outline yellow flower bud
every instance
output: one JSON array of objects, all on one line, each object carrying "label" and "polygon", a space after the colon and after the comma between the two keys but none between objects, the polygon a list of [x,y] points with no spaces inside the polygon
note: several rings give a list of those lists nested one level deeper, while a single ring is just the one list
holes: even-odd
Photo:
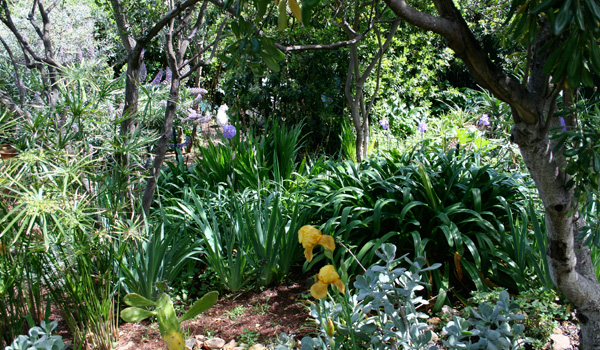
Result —
[{"label": "yellow flower bud", "polygon": [[331,318],[328,318],[327,323],[327,328],[326,326],[327,333],[329,337],[333,337],[335,332],[335,326],[332,321]]}]

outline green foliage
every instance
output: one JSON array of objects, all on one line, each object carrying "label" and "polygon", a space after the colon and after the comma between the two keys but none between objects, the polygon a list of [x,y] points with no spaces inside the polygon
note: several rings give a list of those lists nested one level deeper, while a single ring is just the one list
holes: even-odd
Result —
[{"label": "green foliage", "polygon": [[156,227],[142,226],[142,233],[140,237],[132,237],[133,242],[124,242],[120,253],[121,259],[118,263],[121,282],[126,293],[136,293],[150,299],[155,298],[158,292],[157,282],[165,282],[170,285],[178,279],[186,262],[192,259],[196,259],[201,252],[201,241],[190,236],[187,232],[184,224],[171,221],[164,213],[157,218],[152,218],[151,222],[156,223]]},{"label": "green foliage", "polygon": [[525,1],[519,0],[512,2],[510,14],[511,24],[511,31],[515,37],[530,45],[534,44],[543,31],[539,28],[542,21],[547,21],[553,35],[544,46],[544,50],[549,50],[549,56],[545,64],[544,68],[553,81],[575,89],[580,86],[594,86],[594,77],[600,76],[600,49],[598,45],[600,34],[597,23],[600,19],[600,5],[594,0],[575,1],[571,0],[560,2],[549,0]]},{"label": "green foliage", "polygon": [[193,172],[195,178],[201,181],[210,188],[216,188],[219,183],[225,183],[236,189],[250,188],[254,190],[265,187],[269,187],[271,183],[283,186],[292,185],[291,181],[294,174],[300,166],[297,161],[299,152],[303,138],[302,133],[302,124],[290,127],[274,122],[267,134],[259,136],[249,134],[245,141],[240,133],[230,140],[225,140],[221,143],[211,142],[205,147],[200,150],[202,158],[197,161]]},{"label": "green foliage", "polygon": [[[320,335],[316,338],[306,337],[302,338],[302,349],[387,349],[400,345],[405,349],[436,349],[430,343],[433,335],[424,321],[428,316],[416,310],[429,302],[417,294],[424,289],[426,276],[428,271],[438,268],[439,264],[428,266],[424,257],[419,257],[412,261],[405,256],[396,259],[396,246],[389,244],[385,244],[376,252],[383,264],[370,266],[363,274],[356,277],[353,291],[348,290],[345,295],[332,297],[330,301],[322,300],[311,305],[311,315],[319,325]],[[281,343],[276,349],[282,350],[291,348]],[[402,260],[407,264],[407,268],[398,266]]]},{"label": "green foliage", "polygon": [[521,349],[527,341],[521,338],[526,326],[514,321],[522,321],[526,317],[516,312],[520,309],[511,299],[507,291],[502,291],[499,296],[500,299],[496,305],[492,306],[484,302],[476,308],[470,308],[469,312],[474,316],[466,320],[461,317],[456,316],[444,327],[444,331],[448,334],[448,339],[444,340],[444,344],[452,349]]},{"label": "green foliage", "polygon": [[[101,113],[119,90],[119,83],[108,78],[105,67],[93,61],[82,61],[64,68],[63,89],[59,89],[58,104],[54,109],[47,108],[42,100],[27,108],[28,116],[16,121],[19,127],[7,131],[8,136],[19,151],[19,155],[0,165],[2,196],[0,200],[0,242],[2,246],[0,280],[3,297],[0,303],[9,303],[13,306],[2,305],[3,334],[19,334],[24,316],[29,314],[35,322],[40,322],[45,299],[49,299],[62,313],[66,324],[72,332],[76,346],[88,345],[98,349],[109,349],[113,344],[117,322],[114,299],[117,275],[115,269],[120,258],[118,247],[126,247],[121,239],[136,227],[126,217],[135,209],[129,199],[138,194],[143,179],[136,168],[128,167],[123,178],[115,177],[114,152],[129,155],[134,163],[143,155],[148,139],[139,131],[122,138],[118,136],[118,122],[110,119],[116,117],[115,113]],[[126,138],[132,141],[129,147],[124,147],[121,141]],[[61,127],[55,113],[58,111],[65,124]]]},{"label": "green foliage", "polygon": [[244,315],[246,312],[246,308],[242,305],[238,305],[233,308],[224,312],[229,318],[233,319],[237,319]]},{"label": "green foliage", "polygon": [[[588,244],[600,247],[600,229],[597,211],[600,196],[599,192],[600,156],[600,144],[598,140],[598,124],[600,120],[600,105],[593,101],[587,105],[578,106],[578,125],[571,127],[558,128],[552,136],[556,142],[555,150],[563,150],[568,162],[566,171],[571,177],[567,185],[573,188],[580,205],[580,210],[586,217],[586,226],[581,229],[579,238]],[[567,114],[558,118],[568,118]]]},{"label": "green foliage", "polygon": [[[162,290],[156,301],[152,301],[134,293],[126,295],[123,301],[131,307],[126,308],[121,311],[121,318],[127,322],[139,322],[149,317],[156,316],[158,321],[160,334],[167,344],[168,350],[184,350],[186,349],[182,331],[180,326],[182,322],[193,319],[214,305],[218,299],[218,292],[209,292],[195,302],[185,314],[177,319],[171,298]],[[156,310],[150,311],[145,308],[150,306],[154,306]]]},{"label": "green foliage", "polygon": [[246,344],[250,346],[256,344],[258,341],[259,333],[256,331],[251,330],[246,328],[244,328],[244,332],[240,335],[239,339],[240,343]]},{"label": "green foliage", "polygon": [[299,247],[297,241],[297,231],[304,223],[304,215],[301,211],[301,204],[298,198],[286,197],[277,192],[256,191],[248,189],[238,193],[219,186],[218,192],[189,190],[183,200],[179,202],[177,210],[183,220],[190,220],[195,224],[187,229],[197,232],[204,242],[204,247],[206,263],[216,271],[223,285],[233,291],[237,291],[255,278],[259,285],[268,285],[276,281],[281,281],[289,271],[292,264],[299,255]]},{"label": "green foliage", "polygon": [[[432,271],[433,287],[432,293],[444,292],[450,284],[454,287],[454,292],[463,293],[474,289],[485,290],[488,286],[503,285],[514,291],[528,289],[532,280],[531,269],[534,265],[542,283],[547,284],[546,268],[541,257],[543,238],[536,236],[542,233],[537,214],[530,211],[526,200],[530,187],[517,176],[500,173],[488,166],[479,166],[478,154],[453,149],[447,152],[425,148],[410,154],[392,154],[385,158],[374,158],[360,164],[330,161],[323,164],[324,170],[308,180],[305,190],[313,219],[325,221],[322,231],[353,247],[361,247],[356,254],[361,263],[368,265],[373,262],[373,251],[385,242],[395,243],[406,252],[421,254],[427,252],[429,261],[443,263],[446,271]],[[350,272],[356,271],[356,263],[347,259]],[[535,222],[536,233],[529,229],[529,222]],[[445,295],[437,300],[442,303]]]},{"label": "green foliage", "polygon": [[67,348],[67,346],[63,341],[61,336],[57,335],[52,335],[52,333],[56,328],[58,324],[55,320],[48,324],[42,320],[40,326],[33,327],[29,330],[28,335],[20,335],[13,341],[11,345],[4,348],[6,350],[35,350],[39,349],[52,350],[63,350]]},{"label": "green foliage", "polygon": [[[223,76],[225,94],[224,98],[233,111],[241,111],[236,117],[242,128],[261,130],[266,127],[266,132],[273,121],[278,121],[280,126],[291,128],[302,123],[302,135],[306,135],[302,149],[310,153],[321,152],[332,154],[339,152],[339,141],[340,123],[344,116],[345,100],[343,86],[347,64],[347,54],[343,52],[317,51],[309,51],[299,55],[294,54],[287,57],[284,68],[278,73],[272,73],[265,76],[257,76],[248,69],[231,67]],[[298,29],[289,40],[294,41],[302,41],[312,40],[310,34]],[[331,40],[330,36],[323,35],[323,40]],[[280,40],[287,40],[283,36]],[[327,66],[321,63],[328,62]]]},{"label": "green foliage", "polygon": [[341,154],[343,159],[347,159],[356,162],[356,137],[353,128],[347,120],[348,119],[344,119],[342,126],[342,132],[340,137],[341,141]]},{"label": "green foliage", "polygon": [[[564,304],[557,295],[557,292],[551,289],[543,288],[534,288],[534,289],[523,291],[511,301],[518,306],[518,310],[527,318],[522,322],[525,327],[523,334],[529,342],[529,346],[538,349],[543,349],[550,337],[557,326],[557,322],[565,321],[569,319],[569,306]],[[502,289],[495,289],[490,292],[477,293],[468,301],[471,303],[477,303],[488,302],[499,299]]]}]

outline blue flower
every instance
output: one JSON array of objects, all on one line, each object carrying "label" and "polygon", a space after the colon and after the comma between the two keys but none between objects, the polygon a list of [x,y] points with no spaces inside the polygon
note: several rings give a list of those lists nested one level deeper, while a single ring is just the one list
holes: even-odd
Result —
[{"label": "blue flower", "polygon": [[228,139],[229,139],[233,138],[236,134],[236,127],[232,125],[225,125],[221,128],[223,128],[223,136]]},{"label": "blue flower", "polygon": [[152,79],[151,85],[155,86],[161,83],[164,71],[161,68],[159,71],[153,80]]},{"label": "blue flower", "polygon": [[169,84],[171,82],[172,78],[172,72],[170,68],[171,67],[167,67],[165,76],[165,80],[161,83],[165,84]]},{"label": "blue flower", "polygon": [[479,121],[478,120],[477,125],[485,126],[489,126],[490,125],[489,116],[488,114],[483,114]]},{"label": "blue flower", "polygon": [[562,127],[562,131],[565,132],[567,131],[565,119],[562,117],[560,117],[560,123]]},{"label": "blue flower", "polygon": [[420,121],[418,125],[418,131],[422,133],[425,133],[427,130],[428,129],[427,124],[425,121]]},{"label": "blue flower", "polygon": [[386,118],[384,119],[379,120],[379,123],[384,130],[387,130],[389,127],[389,120]]}]

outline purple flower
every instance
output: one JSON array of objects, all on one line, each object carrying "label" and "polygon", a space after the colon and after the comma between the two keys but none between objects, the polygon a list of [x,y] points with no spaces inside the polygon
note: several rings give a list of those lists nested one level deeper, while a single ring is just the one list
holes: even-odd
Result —
[{"label": "purple flower", "polygon": [[489,116],[488,114],[483,114],[479,121],[478,120],[477,125],[484,126],[488,126],[490,125]]},{"label": "purple flower", "polygon": [[194,87],[189,89],[190,93],[190,94],[194,94],[205,95],[209,91],[203,88],[198,87]]},{"label": "purple flower", "polygon": [[223,128],[223,136],[228,139],[229,139],[233,138],[236,134],[236,127],[232,125],[225,125],[221,128]]},{"label": "purple flower", "polygon": [[166,84],[171,82],[172,78],[172,72],[170,68],[171,67],[167,67],[165,76],[165,80],[162,83]]},{"label": "purple flower", "polygon": [[87,55],[87,57],[91,59],[94,58],[95,54],[95,48],[92,44],[92,46],[89,46],[86,51]]},{"label": "purple flower", "polygon": [[37,91],[35,91],[34,94],[33,102],[38,105],[43,105],[44,103],[42,99],[41,94]]},{"label": "purple flower", "polygon": [[387,130],[389,127],[389,120],[390,119],[387,118],[379,120],[379,123],[384,130]]},{"label": "purple flower", "polygon": [[418,125],[418,131],[422,133],[425,133],[427,130],[428,129],[427,124],[425,121],[420,121]]},{"label": "purple flower", "polygon": [[565,119],[562,117],[558,118],[560,119],[560,123],[562,127],[562,131],[565,132],[567,131]]},{"label": "purple flower", "polygon": [[188,113],[189,113],[187,117],[183,119],[186,121],[194,121],[201,117],[194,109],[188,109]]},{"label": "purple flower", "polygon": [[155,86],[161,83],[163,75],[163,71],[161,68],[159,71],[153,80],[152,79],[151,85]]}]

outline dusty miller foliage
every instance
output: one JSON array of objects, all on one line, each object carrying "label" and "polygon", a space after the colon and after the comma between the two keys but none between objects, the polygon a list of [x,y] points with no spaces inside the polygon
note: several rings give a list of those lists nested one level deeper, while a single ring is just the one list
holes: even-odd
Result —
[{"label": "dusty miller foliage", "polygon": [[[384,244],[377,254],[383,264],[370,266],[363,275],[357,276],[354,284],[354,291],[348,291],[348,296],[333,298],[329,301],[324,300],[311,306],[311,315],[320,326],[321,335],[315,338],[303,337],[300,350],[325,349],[404,349],[408,350],[427,349],[432,350],[437,348],[432,342],[433,334],[426,322],[428,315],[419,311],[420,307],[428,304],[427,300],[416,294],[427,286],[425,280],[427,272],[438,268],[440,264],[427,266],[425,257],[421,256],[411,261],[406,255],[395,259],[396,247],[391,244]],[[518,313],[518,307],[504,290],[500,295],[500,300],[493,306],[483,302],[476,308],[470,308],[469,313],[473,316],[467,319],[457,316],[443,328],[447,337],[443,344],[453,349],[520,349],[525,343],[523,336],[524,326],[520,323],[525,317]],[[286,350],[295,348],[293,338],[283,333],[275,350]],[[400,267],[402,262],[409,267]]]}]

